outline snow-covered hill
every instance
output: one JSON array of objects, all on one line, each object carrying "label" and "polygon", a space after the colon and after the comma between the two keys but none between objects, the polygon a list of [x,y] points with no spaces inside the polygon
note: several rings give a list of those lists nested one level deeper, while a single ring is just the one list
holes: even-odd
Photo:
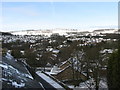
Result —
[{"label": "snow-covered hill", "polygon": [[[69,33],[76,33],[74,32],[79,33],[84,33],[85,35],[87,34],[83,32],[85,32],[85,30],[71,29],[62,29],[59,28],[55,29],[50,29],[36,30],[29,30],[15,31],[10,32],[11,34],[16,35],[42,35],[49,36],[53,34],[66,35]],[[99,34],[103,33],[101,34],[112,33],[117,33],[118,30],[116,29],[96,29],[98,30],[94,30],[90,32],[89,30],[87,33],[88,34],[92,34],[93,35]]]},{"label": "snow-covered hill", "polygon": [[16,31],[9,32],[12,33],[14,35],[45,35],[49,36],[53,34],[66,35],[68,31],[69,32],[76,32],[76,30],[70,29],[71,30],[67,29],[48,29],[44,30],[30,30]]},{"label": "snow-covered hill", "polygon": [[98,30],[94,30],[93,33],[96,34],[104,34],[113,33],[117,33],[119,31],[116,29],[100,29]]}]

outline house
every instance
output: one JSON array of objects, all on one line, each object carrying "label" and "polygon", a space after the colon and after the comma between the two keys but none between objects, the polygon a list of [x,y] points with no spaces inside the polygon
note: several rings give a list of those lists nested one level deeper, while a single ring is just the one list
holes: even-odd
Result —
[{"label": "house", "polygon": [[111,49],[103,49],[105,50],[101,50],[100,53],[103,54],[108,53],[109,54],[113,53],[113,50]]},{"label": "house", "polygon": [[52,52],[56,54],[59,53],[59,50],[55,49],[52,51]]},{"label": "house", "polygon": [[61,81],[68,80],[76,80],[80,79],[83,80],[87,80],[87,79],[86,75],[81,73],[77,70],[71,66],[71,64],[70,60],[68,60],[64,62],[60,65],[59,64],[59,68],[58,66],[54,66],[53,69],[52,69],[50,74],[57,79]]}]

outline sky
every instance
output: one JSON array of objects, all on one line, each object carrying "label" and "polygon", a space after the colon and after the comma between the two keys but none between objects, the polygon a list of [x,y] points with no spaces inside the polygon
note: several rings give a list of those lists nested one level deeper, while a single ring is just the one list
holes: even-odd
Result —
[{"label": "sky", "polygon": [[92,28],[103,28],[116,27],[118,24],[118,3],[116,2],[3,2],[2,5],[2,27],[1,31],[14,31],[18,30],[39,29],[45,29],[62,28],[83,29]]}]

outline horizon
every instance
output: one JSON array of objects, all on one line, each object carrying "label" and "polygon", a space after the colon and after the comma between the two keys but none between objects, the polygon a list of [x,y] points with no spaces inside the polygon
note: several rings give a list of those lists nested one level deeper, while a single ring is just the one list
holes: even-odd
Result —
[{"label": "horizon", "polygon": [[57,28],[80,29],[78,30],[96,28],[100,29],[105,28],[117,28],[118,20],[118,3],[116,2],[33,2],[35,3],[27,2],[3,2],[2,7],[2,11],[3,23],[2,21],[3,26],[1,30],[9,32],[10,31],[27,30],[31,30],[31,29],[35,30],[42,29],[53,29]]},{"label": "horizon", "polygon": [[92,32],[98,30],[108,30],[106,29],[113,30],[118,30],[118,28],[98,28],[90,29],[92,28],[84,29],[80,29],[68,28],[70,29],[66,28],[54,28],[52,29],[29,29],[19,30],[5,31],[0,31],[1,32],[6,32],[10,33],[13,32],[19,32],[23,31],[21,32],[28,31],[38,31],[43,30],[41,31],[48,30],[54,30],[52,31],[59,30],[68,30],[71,31],[69,30],[75,31],[76,30],[78,32]]}]

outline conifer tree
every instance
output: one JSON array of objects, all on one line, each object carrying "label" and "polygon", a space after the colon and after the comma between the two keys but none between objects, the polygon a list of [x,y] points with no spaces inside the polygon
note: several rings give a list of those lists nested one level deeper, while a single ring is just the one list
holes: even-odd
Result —
[{"label": "conifer tree", "polygon": [[115,51],[110,57],[108,61],[108,65],[107,76],[108,86],[109,90],[117,89],[115,90],[120,89],[120,39],[119,41],[119,46],[118,51]]}]

